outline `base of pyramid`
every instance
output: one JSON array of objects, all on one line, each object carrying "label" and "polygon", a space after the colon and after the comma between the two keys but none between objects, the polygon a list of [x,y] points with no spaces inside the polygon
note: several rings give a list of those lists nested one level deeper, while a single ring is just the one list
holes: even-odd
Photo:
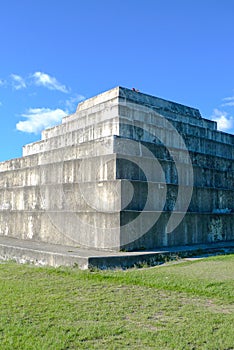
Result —
[{"label": "base of pyramid", "polygon": [[202,257],[209,255],[234,253],[234,241],[213,243],[206,245],[180,246],[171,248],[147,251],[125,252],[113,252],[84,249],[77,247],[73,247],[18,239],[6,237],[0,237],[0,260],[6,261],[13,260],[19,263],[30,263],[39,266],[51,266],[55,267],[64,266],[77,267],[84,270],[96,268],[101,269],[126,268],[158,265],[166,261],[181,258]]}]

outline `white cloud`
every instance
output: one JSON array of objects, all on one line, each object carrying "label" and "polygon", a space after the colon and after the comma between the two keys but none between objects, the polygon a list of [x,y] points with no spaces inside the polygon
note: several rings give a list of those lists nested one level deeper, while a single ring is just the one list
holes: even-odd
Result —
[{"label": "white cloud", "polygon": [[230,97],[223,98],[223,102],[224,101],[226,102],[221,105],[224,106],[233,107],[234,105],[234,96],[230,96]]},{"label": "white cloud", "polygon": [[219,130],[227,132],[233,132],[234,130],[234,119],[231,115],[230,117],[227,112],[219,110],[220,109],[214,109],[213,114],[211,118],[212,120],[217,122],[217,126],[218,130]]},{"label": "white cloud", "polygon": [[12,85],[15,90],[19,90],[25,88],[26,88],[26,84],[24,80],[21,76],[15,74],[11,74]]},{"label": "white cloud", "polygon": [[62,118],[66,116],[67,114],[66,112],[60,109],[57,109],[53,110],[49,108],[30,108],[26,113],[21,115],[23,117],[27,119],[24,121],[19,121],[16,125],[17,130],[28,133],[36,133],[36,134],[40,132],[44,129],[52,126],[61,122]]},{"label": "white cloud", "polygon": [[234,101],[234,96],[230,96],[230,97],[223,98],[224,101]]},{"label": "white cloud", "polygon": [[234,101],[230,101],[230,102],[225,103],[221,105],[222,107],[226,106],[233,107],[234,105]]},{"label": "white cloud", "polygon": [[0,79],[0,86],[1,86],[5,85],[5,81],[2,79]]},{"label": "white cloud", "polygon": [[55,90],[60,91],[64,93],[68,93],[68,90],[66,86],[58,82],[56,78],[49,75],[45,73],[41,72],[35,72],[32,76],[36,85],[41,86],[43,86],[51,90]]}]

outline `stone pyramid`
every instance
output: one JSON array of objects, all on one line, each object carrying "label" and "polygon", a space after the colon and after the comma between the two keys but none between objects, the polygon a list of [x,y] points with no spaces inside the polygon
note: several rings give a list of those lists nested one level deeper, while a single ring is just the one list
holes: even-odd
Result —
[{"label": "stone pyramid", "polygon": [[41,140],[24,146],[22,157],[0,163],[0,235],[28,240],[99,249],[120,250],[148,249],[234,240],[234,136],[217,130],[216,123],[201,117],[199,110],[121,87],[117,87],[78,104],[77,112],[64,118],[61,124],[43,131]]}]

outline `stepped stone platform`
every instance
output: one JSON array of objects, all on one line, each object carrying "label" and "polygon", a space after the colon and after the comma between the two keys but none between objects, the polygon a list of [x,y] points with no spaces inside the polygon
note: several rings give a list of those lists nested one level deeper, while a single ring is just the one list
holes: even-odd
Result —
[{"label": "stepped stone platform", "polygon": [[0,237],[18,239],[28,245],[28,241],[100,251],[129,251],[143,249],[167,249],[179,246],[189,246],[234,241],[234,136],[217,130],[217,123],[201,117],[199,110],[121,87],[117,87],[79,104],[75,113],[64,118],[61,124],[43,131],[40,141],[23,146],[23,157],[0,163]]},{"label": "stepped stone platform", "polygon": [[225,254],[232,254],[234,251],[234,242],[220,242],[208,244],[189,246],[182,246],[167,248],[156,249],[148,251],[122,252],[99,251],[94,249],[84,249],[76,247],[38,242],[7,237],[0,237],[0,261],[14,260],[19,263],[33,264],[37,266],[46,266],[61,267],[59,266],[77,267],[84,270],[96,268],[100,269],[129,268],[136,267],[153,266],[158,265],[171,260],[177,260],[181,258],[189,258],[204,257],[212,255]]}]

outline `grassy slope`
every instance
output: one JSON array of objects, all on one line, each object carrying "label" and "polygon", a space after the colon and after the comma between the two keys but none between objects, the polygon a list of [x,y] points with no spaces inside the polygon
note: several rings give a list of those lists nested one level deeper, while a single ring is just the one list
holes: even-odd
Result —
[{"label": "grassy slope", "polygon": [[39,267],[17,265],[13,263],[5,263],[0,265],[0,349],[100,349],[210,349],[215,350],[234,349],[234,255],[209,258],[193,262],[185,262],[146,269],[125,271],[87,272],[70,269],[37,268]]}]

